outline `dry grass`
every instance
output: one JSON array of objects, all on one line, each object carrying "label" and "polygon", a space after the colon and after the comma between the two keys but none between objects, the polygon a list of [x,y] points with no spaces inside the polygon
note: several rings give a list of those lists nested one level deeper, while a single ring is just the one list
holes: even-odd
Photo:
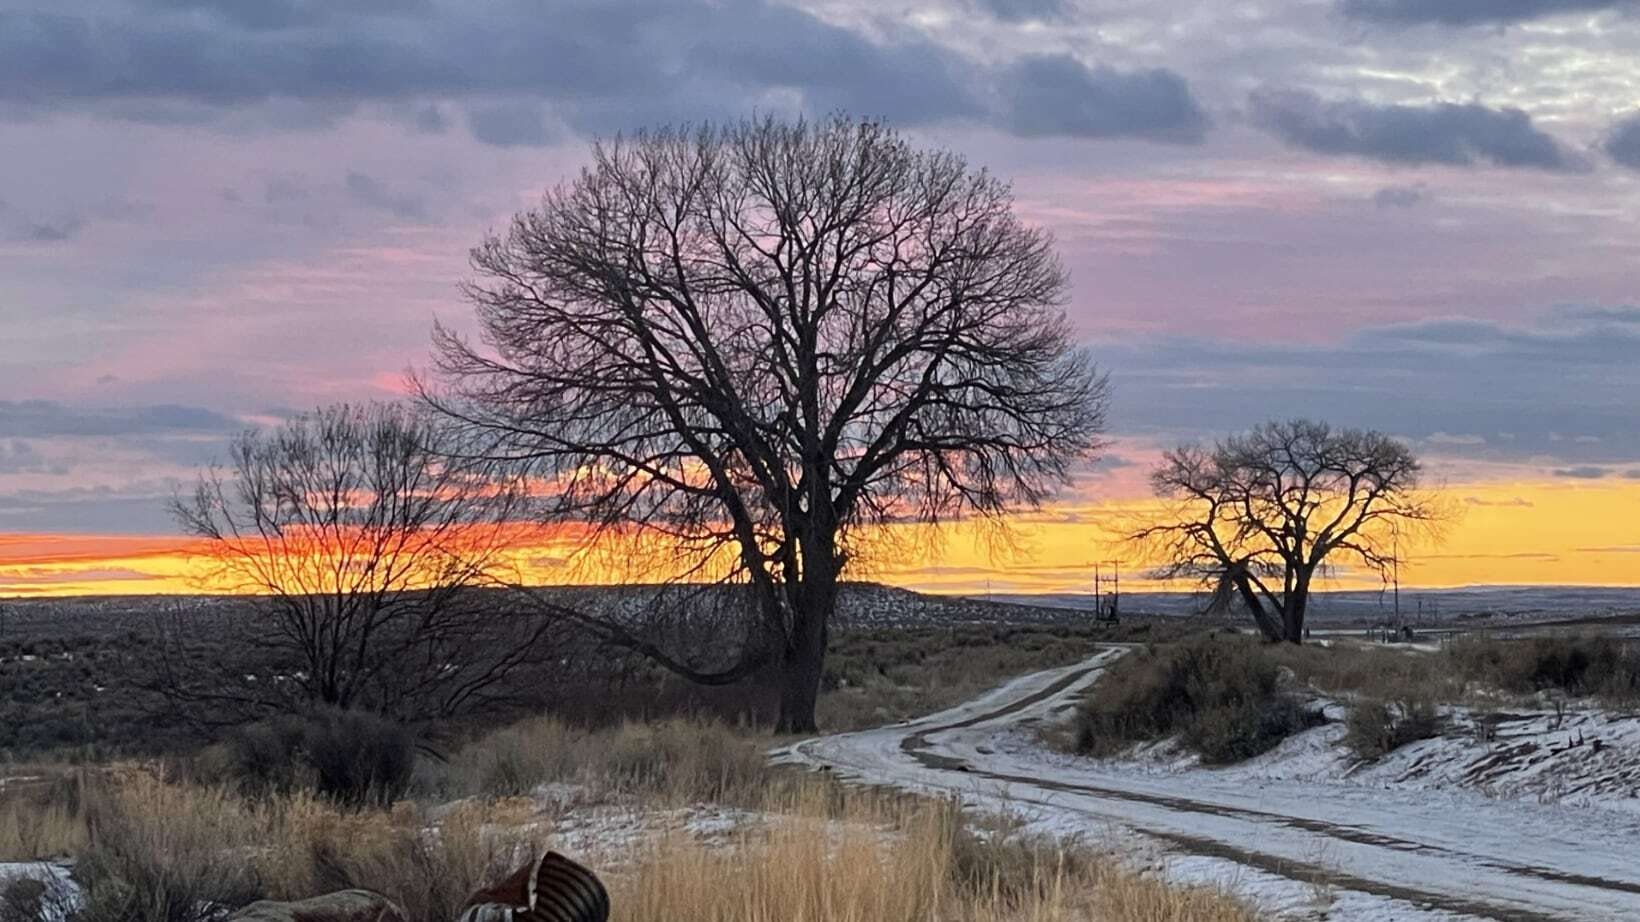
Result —
[{"label": "dry grass", "polygon": [[1545,693],[1590,699],[1605,706],[1632,707],[1640,703],[1640,644],[1619,638],[1584,635],[1542,635],[1520,638],[1465,636],[1439,652],[1344,643],[1329,645],[1268,644],[1246,635],[1204,634],[1178,643],[1158,645],[1119,660],[1099,683],[1057,743],[1078,752],[1110,756],[1134,743],[1176,736],[1210,763],[1237,761],[1266,750],[1286,736],[1315,724],[1299,702],[1311,690],[1351,701],[1345,743],[1362,759],[1376,759],[1407,743],[1441,734],[1440,704],[1495,707],[1502,698],[1524,704]]},{"label": "dry grass", "polygon": [[71,806],[55,800],[42,800],[26,797],[0,802],[0,861],[22,861],[74,855],[82,849],[86,840],[86,829],[82,819]]},{"label": "dry grass", "polygon": [[249,798],[224,788],[170,782],[152,773],[136,772],[90,796],[87,805],[90,836],[76,872],[87,888],[88,906],[77,922],[202,922],[217,915],[215,907],[236,907],[260,898],[292,899],[355,886],[378,890],[413,908],[416,919],[453,919],[467,895],[511,870],[531,849],[530,809],[512,801],[460,803],[442,816],[433,835],[429,817],[417,806],[403,802],[391,809],[349,810],[304,792]]},{"label": "dry grass", "polygon": [[809,800],[786,806],[780,820],[767,829],[744,835],[727,848],[713,848],[683,837],[666,838],[643,856],[632,873],[617,878],[613,885],[616,922],[642,922],[662,918],[684,922],[885,922],[1220,922],[1250,922],[1257,916],[1241,903],[1213,890],[1176,888],[1129,873],[1107,857],[1036,843],[986,841],[967,831],[958,812],[947,804],[883,800],[864,795],[846,802],[841,812]]},{"label": "dry grass", "polygon": [[[681,832],[664,834],[606,873],[619,921],[665,918],[679,922],[1046,922],[1246,922],[1256,916],[1238,902],[1212,890],[1179,889],[1127,872],[1113,859],[1084,850],[973,832],[951,804],[858,791],[814,782],[770,794],[760,808],[767,820],[742,828],[728,844],[703,842]],[[377,890],[400,902],[417,922],[452,921],[468,894],[500,878],[545,840],[532,804],[513,799],[467,801],[434,817],[412,804],[349,811],[301,793],[248,798],[225,789],[170,782],[151,774],[133,773],[87,798],[92,834],[79,868],[89,902],[77,922],[202,922],[220,910],[261,898],[290,899],[357,885]]]},{"label": "dry grass", "polygon": [[1291,671],[1300,682],[1327,692],[1393,701],[1426,701],[1453,704],[1495,704],[1499,695],[1527,698],[1543,691],[1592,699],[1608,705],[1631,706],[1640,701],[1640,646],[1629,640],[1595,635],[1551,634],[1516,638],[1479,635],[1461,636],[1441,652],[1429,653],[1394,647],[1370,647],[1347,643],[1324,647],[1312,644],[1265,646],[1262,656]]},{"label": "dry grass", "polygon": [[413,790],[425,800],[469,796],[513,796],[525,794],[548,782],[578,785],[595,795],[624,794],[674,803],[699,801],[740,802],[772,785],[774,773],[763,754],[768,738],[737,731],[715,720],[677,718],[653,723],[628,723],[612,728],[594,730],[572,727],[552,718],[537,718],[519,723],[478,739],[455,753],[447,763],[423,765]]}]

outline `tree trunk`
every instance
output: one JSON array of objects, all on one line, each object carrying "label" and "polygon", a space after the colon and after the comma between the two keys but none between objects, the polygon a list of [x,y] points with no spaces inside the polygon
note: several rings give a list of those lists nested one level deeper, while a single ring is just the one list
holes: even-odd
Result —
[{"label": "tree trunk", "polygon": [[811,734],[818,731],[815,714],[828,640],[829,619],[835,606],[837,592],[835,572],[829,567],[810,572],[797,593],[793,631],[781,663],[779,711],[775,731],[784,734]]},{"label": "tree trunk", "polygon": [[1236,585],[1244,603],[1251,613],[1257,625],[1267,641],[1276,642],[1281,641],[1284,637],[1283,625],[1267,610],[1251,583],[1244,575],[1236,579]]},{"label": "tree trunk", "polygon": [[1304,573],[1299,576],[1292,591],[1284,601],[1283,612],[1283,639],[1290,643],[1301,644],[1303,640],[1304,623],[1306,614],[1310,582],[1310,574]]}]

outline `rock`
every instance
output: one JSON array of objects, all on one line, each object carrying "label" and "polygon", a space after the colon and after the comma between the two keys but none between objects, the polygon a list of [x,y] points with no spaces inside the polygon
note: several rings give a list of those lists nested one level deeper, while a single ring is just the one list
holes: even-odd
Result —
[{"label": "rock", "polygon": [[355,889],[340,891],[309,899],[291,902],[261,901],[249,905],[229,917],[229,922],[408,922],[407,916],[398,906],[381,894],[366,890]]}]

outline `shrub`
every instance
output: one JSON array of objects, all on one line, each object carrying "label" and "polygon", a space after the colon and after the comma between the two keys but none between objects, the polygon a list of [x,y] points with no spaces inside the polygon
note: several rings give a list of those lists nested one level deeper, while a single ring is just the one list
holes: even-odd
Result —
[{"label": "shrub", "polygon": [[1288,736],[1321,722],[1288,687],[1280,664],[1261,644],[1243,638],[1209,636],[1166,647],[1151,648],[1119,660],[1088,696],[1075,723],[1074,746],[1080,752],[1107,756],[1133,743],[1175,737],[1210,764],[1232,763],[1266,751]]},{"label": "shrub", "polygon": [[1452,665],[1465,676],[1507,691],[1528,694],[1546,690],[1561,691],[1574,696],[1593,696],[1624,705],[1640,700],[1640,647],[1629,641],[1608,637],[1560,635],[1517,639],[1463,638],[1453,645],[1450,654]]},{"label": "shrub", "polygon": [[387,804],[403,795],[409,784],[415,761],[414,741],[408,729],[392,720],[362,711],[327,709],[303,716],[285,716],[249,725],[230,734],[221,753],[205,760],[219,759],[226,764],[201,766],[201,774],[208,779],[230,780],[248,793],[284,793],[307,788],[346,804]]},{"label": "shrub", "polygon": [[1361,760],[1376,760],[1409,743],[1439,736],[1443,727],[1443,721],[1435,705],[1430,701],[1417,699],[1392,706],[1377,699],[1363,699],[1352,706],[1346,719],[1345,745]]},{"label": "shrub", "polygon": [[425,769],[417,784],[422,793],[442,797],[478,795],[504,797],[526,794],[545,782],[580,784],[601,791],[662,795],[685,800],[721,800],[756,789],[768,780],[769,772],[761,741],[746,737],[718,721],[679,718],[655,723],[630,723],[602,730],[574,729],[553,718],[537,718],[491,733],[456,752],[445,766]]},{"label": "shrub", "polygon": [[256,842],[248,813],[239,801],[223,790],[171,785],[143,774],[89,794],[86,805],[90,841],[75,869],[86,890],[86,905],[75,922],[202,922],[220,915],[219,908],[239,906],[257,896],[254,875],[245,855]]},{"label": "shrub", "polygon": [[404,726],[391,720],[361,711],[325,711],[309,721],[303,739],[303,752],[316,777],[316,789],[322,794],[350,804],[375,803],[385,805],[400,797],[408,787],[415,761],[413,738]]}]

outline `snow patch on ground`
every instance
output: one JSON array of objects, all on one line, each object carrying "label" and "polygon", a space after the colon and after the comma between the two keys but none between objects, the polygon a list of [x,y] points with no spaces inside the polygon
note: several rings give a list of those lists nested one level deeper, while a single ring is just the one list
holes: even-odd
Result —
[{"label": "snow patch on ground", "polygon": [[[1159,776],[1195,774],[1230,781],[1261,782],[1303,781],[1361,788],[1476,792],[1493,798],[1572,806],[1640,815],[1640,717],[1613,713],[1587,706],[1562,710],[1521,709],[1505,712],[1456,707],[1443,709],[1448,724],[1440,737],[1413,742],[1375,761],[1361,762],[1345,745],[1342,707],[1328,706],[1329,724],[1292,736],[1270,751],[1233,767],[1208,768],[1170,742],[1137,746],[1122,758],[1093,762],[1108,768]],[[1014,741],[1015,748],[1033,741]]]},{"label": "snow patch on ground", "polygon": [[[1039,729],[1096,680],[1111,652],[1083,663],[1020,678],[966,705],[893,727],[807,740],[776,750],[775,758],[831,772],[846,779],[956,797],[977,809],[1016,814],[1027,831],[1133,848],[1139,842],[1162,856],[1151,868],[1171,880],[1224,887],[1252,898],[1269,918],[1396,922],[1474,918],[1553,920],[1640,918],[1640,876],[1631,859],[1640,848],[1640,816],[1613,806],[1633,796],[1618,784],[1632,760],[1634,728],[1627,718],[1599,717],[1600,753],[1578,732],[1569,717],[1553,728],[1536,712],[1497,719],[1497,738],[1469,748],[1460,714],[1449,738],[1418,744],[1372,766],[1350,768],[1338,743],[1339,725],[1296,736],[1265,757],[1231,768],[1204,768],[1166,747],[1152,747],[1140,758],[1097,762],[1050,751],[1041,745]],[[1583,800],[1535,795],[1544,776],[1608,780],[1582,789]],[[1523,733],[1539,747],[1523,755],[1505,755]],[[1462,782],[1485,775],[1489,788]],[[1437,759],[1444,746],[1455,757]],[[1469,715],[1478,724],[1494,717]]]}]

